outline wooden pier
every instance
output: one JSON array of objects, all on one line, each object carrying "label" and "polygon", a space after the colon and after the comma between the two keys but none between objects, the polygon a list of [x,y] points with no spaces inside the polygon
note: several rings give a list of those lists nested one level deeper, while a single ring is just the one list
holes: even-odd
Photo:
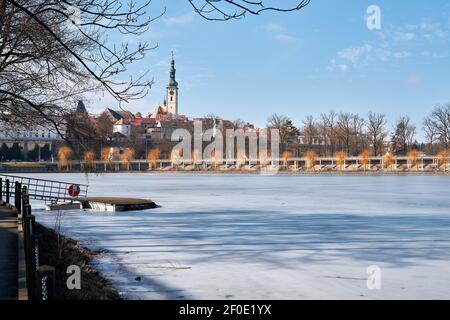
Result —
[{"label": "wooden pier", "polygon": [[158,206],[152,200],[148,199],[127,198],[105,197],[88,197],[80,200],[83,209],[89,209],[97,211],[106,211],[108,212],[125,211],[143,210],[155,208]]}]

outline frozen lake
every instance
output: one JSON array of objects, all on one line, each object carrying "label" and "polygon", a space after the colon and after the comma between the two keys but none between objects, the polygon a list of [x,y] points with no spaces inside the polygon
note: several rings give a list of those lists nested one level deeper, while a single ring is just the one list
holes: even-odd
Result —
[{"label": "frozen lake", "polygon": [[[32,174],[36,177],[90,184],[89,195],[148,197],[153,199],[161,208],[138,212],[112,213],[69,211],[64,212],[62,230],[64,234],[77,240],[84,246],[105,251],[95,262],[98,268],[126,298],[137,299],[421,299],[450,299],[450,176],[305,176],[279,176],[207,174],[132,174],[120,173],[103,175],[63,174]],[[367,267],[377,265],[381,271],[381,289],[369,290],[367,286]],[[40,223],[53,228],[55,214],[34,210]],[[140,275],[141,281],[134,280]]]}]

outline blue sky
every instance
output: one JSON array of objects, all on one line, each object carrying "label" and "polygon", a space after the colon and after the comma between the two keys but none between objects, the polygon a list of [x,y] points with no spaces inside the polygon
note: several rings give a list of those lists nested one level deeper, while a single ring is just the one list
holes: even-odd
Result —
[{"label": "blue sky", "polygon": [[[400,0],[392,1],[338,0],[312,0],[310,5],[302,11],[285,14],[267,12],[259,17],[248,16],[243,20],[224,22],[209,22],[195,15],[186,0],[170,1],[154,0],[151,9],[156,16],[166,4],[168,10],[165,16],[154,22],[149,32],[131,42],[144,41],[159,45],[157,49],[129,70],[134,74],[148,68],[156,83],[145,99],[123,107],[146,114],[162,101],[167,81],[171,50],[175,52],[178,82],[180,86],[180,113],[193,117],[213,113],[227,119],[241,118],[262,127],[270,115],[274,112],[290,116],[298,126],[307,115],[317,115],[330,110],[356,112],[364,115],[370,110],[387,114],[391,124],[401,115],[408,114],[419,127],[423,118],[437,104],[450,103],[450,2],[443,0],[428,2]],[[379,5],[382,13],[382,29],[377,32],[366,28],[366,9],[371,4]],[[108,106],[113,108],[118,105],[106,96],[90,102],[93,112]]]}]

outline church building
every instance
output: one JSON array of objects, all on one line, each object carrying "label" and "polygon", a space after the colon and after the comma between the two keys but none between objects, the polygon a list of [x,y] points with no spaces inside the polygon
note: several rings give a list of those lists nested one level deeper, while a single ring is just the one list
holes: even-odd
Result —
[{"label": "church building", "polygon": [[163,103],[156,107],[149,117],[154,119],[161,120],[175,119],[184,120],[188,117],[179,114],[179,90],[178,83],[176,80],[176,74],[175,61],[172,53],[172,58],[170,68],[170,72],[169,81],[166,87],[166,91]]}]

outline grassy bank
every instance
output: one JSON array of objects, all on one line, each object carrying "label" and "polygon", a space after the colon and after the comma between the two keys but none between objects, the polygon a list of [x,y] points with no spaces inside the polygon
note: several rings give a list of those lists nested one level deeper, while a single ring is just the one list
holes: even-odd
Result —
[{"label": "grassy bank", "polygon": [[[117,300],[120,298],[118,292],[114,289],[110,287],[108,281],[95,269],[89,265],[93,258],[98,254],[78,245],[76,241],[66,237],[60,236],[53,230],[46,228],[40,224],[36,224],[36,229],[38,233],[42,235],[42,240],[40,243],[40,260],[41,265],[49,265],[55,267],[55,295],[56,299],[65,300]],[[66,274],[67,267],[71,265],[76,265],[80,267],[81,271],[81,290],[69,290],[66,285],[68,274]]]}]

